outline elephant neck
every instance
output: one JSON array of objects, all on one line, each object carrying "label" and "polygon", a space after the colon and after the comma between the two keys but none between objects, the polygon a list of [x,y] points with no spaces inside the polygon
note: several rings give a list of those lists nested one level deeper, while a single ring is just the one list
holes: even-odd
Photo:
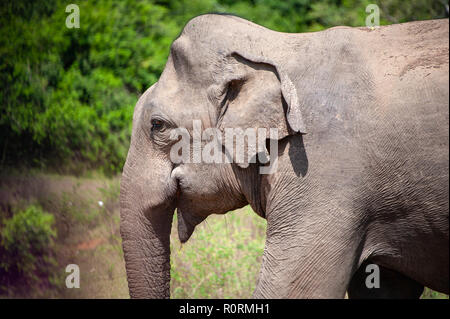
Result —
[{"label": "elephant neck", "polygon": [[296,134],[285,138],[279,141],[278,148],[278,164],[272,174],[261,174],[260,164],[252,164],[247,168],[244,169],[237,166],[233,166],[234,176],[233,180],[237,182],[237,188],[240,196],[244,196],[246,201],[258,215],[266,219],[271,215],[280,213],[284,210],[288,213],[300,206],[299,199],[302,192],[305,192],[305,188],[309,187],[305,180],[308,170],[308,161],[303,143],[303,139],[302,135]]},{"label": "elephant neck", "polygon": [[288,137],[279,141],[278,158],[278,164],[275,170],[272,174],[262,175],[258,183],[260,205],[268,222],[272,218],[286,218],[290,213],[298,211],[299,207],[302,205],[301,200],[303,196],[308,193],[306,188],[311,186],[305,181],[308,171],[308,161],[303,143],[303,139],[302,135],[296,134]]},{"label": "elephant neck", "polygon": [[238,196],[239,197],[243,196],[246,203],[242,205],[249,204],[252,208],[255,213],[260,216],[264,218],[266,217],[265,208],[265,198],[263,198],[263,193],[261,190],[261,183],[262,175],[259,174],[259,168],[257,164],[250,164],[250,166],[246,168],[241,168],[236,165],[232,166],[234,178],[233,179],[237,182]]}]

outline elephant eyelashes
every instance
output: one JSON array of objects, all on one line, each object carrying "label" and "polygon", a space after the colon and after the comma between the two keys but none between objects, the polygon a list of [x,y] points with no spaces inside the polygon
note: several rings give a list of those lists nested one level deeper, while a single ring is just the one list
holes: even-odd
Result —
[{"label": "elephant eyelashes", "polygon": [[155,119],[151,121],[152,127],[151,125],[151,130],[152,132],[155,131],[161,130],[163,126],[163,121]]}]

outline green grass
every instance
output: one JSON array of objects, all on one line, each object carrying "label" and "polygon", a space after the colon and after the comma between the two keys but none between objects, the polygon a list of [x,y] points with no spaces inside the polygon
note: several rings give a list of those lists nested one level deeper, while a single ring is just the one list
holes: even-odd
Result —
[{"label": "green grass", "polygon": [[177,237],[176,224],[175,216],[171,239],[171,294],[172,298],[250,298],[254,289],[264,248],[266,221],[255,214],[249,207],[245,208],[222,215],[210,215],[203,224],[198,225],[194,233],[187,243],[180,244]]}]

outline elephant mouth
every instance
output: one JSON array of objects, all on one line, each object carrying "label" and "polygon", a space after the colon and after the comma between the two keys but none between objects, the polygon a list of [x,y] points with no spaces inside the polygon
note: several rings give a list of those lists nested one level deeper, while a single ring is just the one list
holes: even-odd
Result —
[{"label": "elephant mouth", "polygon": [[179,239],[181,243],[184,243],[188,241],[188,240],[191,236],[196,226],[201,223],[204,219],[204,217],[197,216],[189,213],[179,208],[177,208],[177,217],[178,223],[177,227]]},{"label": "elephant mouth", "polygon": [[175,196],[177,219],[177,223],[178,237],[181,243],[185,244],[184,243],[188,241],[194,231],[195,227],[200,223],[196,223],[194,215],[187,212],[183,206],[183,200],[182,191],[180,185],[180,180],[176,177],[177,189]]},{"label": "elephant mouth", "polygon": [[190,212],[183,204],[184,198],[183,200],[182,191],[180,185],[180,180],[176,179],[177,184],[176,199],[177,228],[178,234],[179,239],[181,243],[187,242],[191,236],[196,226],[202,222],[206,218],[195,214]]},{"label": "elephant mouth", "polygon": [[191,236],[196,226],[202,222],[209,215],[205,213],[200,209],[192,207],[193,199],[192,200],[193,187],[186,178],[182,167],[176,165],[172,171],[171,177],[176,184],[175,203],[177,218],[177,224],[178,236],[181,243],[187,242]]},{"label": "elephant mouth", "polygon": [[206,217],[197,215],[198,214],[193,213],[187,208],[182,204],[182,199],[181,192],[179,189],[177,192],[177,203],[176,207],[177,221],[178,225],[177,226],[178,236],[181,243],[186,243],[191,236],[196,226],[202,222]]}]

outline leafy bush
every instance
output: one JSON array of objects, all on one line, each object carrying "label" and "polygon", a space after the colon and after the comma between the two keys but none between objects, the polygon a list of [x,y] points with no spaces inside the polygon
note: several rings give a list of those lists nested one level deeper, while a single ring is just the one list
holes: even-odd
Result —
[{"label": "leafy bush", "polygon": [[40,207],[31,205],[25,210],[15,214],[10,218],[5,220],[1,229],[0,240],[0,249],[2,257],[0,261],[0,270],[10,273],[15,273],[26,276],[33,275],[34,270],[41,270],[40,261],[43,266],[49,262],[49,258],[56,235],[56,232],[53,227],[54,223],[54,216],[43,211]]}]

